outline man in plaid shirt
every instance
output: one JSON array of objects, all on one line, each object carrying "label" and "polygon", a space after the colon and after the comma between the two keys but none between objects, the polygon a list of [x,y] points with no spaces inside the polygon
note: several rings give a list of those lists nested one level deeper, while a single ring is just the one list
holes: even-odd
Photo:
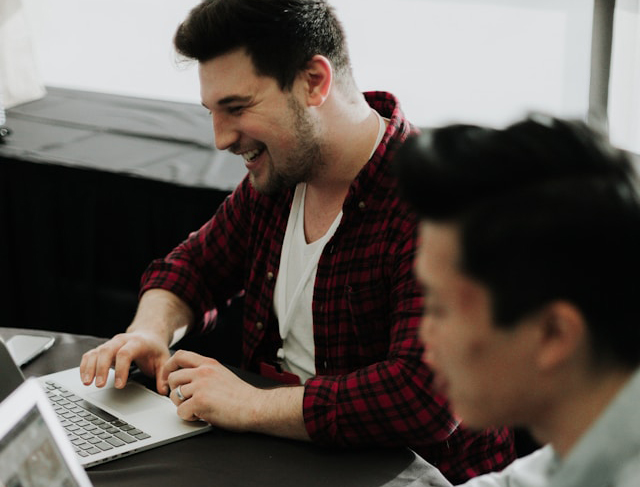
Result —
[{"label": "man in plaid shirt", "polygon": [[[127,331],[85,355],[80,366],[85,384],[104,385],[109,366],[115,364],[116,386],[124,386],[132,360],[146,373],[157,378],[158,391],[170,394],[182,419],[202,419],[214,425],[240,431],[253,431],[331,445],[410,446],[455,482],[504,467],[515,458],[509,430],[467,431],[450,413],[445,399],[432,390],[433,374],[420,360],[422,348],[415,337],[423,304],[412,270],[417,221],[395,192],[396,180],[389,172],[390,159],[412,130],[392,94],[378,92],[361,95],[354,83],[342,28],[325,0],[207,0],[195,8],[176,33],[175,44],[179,53],[198,61],[203,105],[211,112],[217,148],[243,155],[249,174],[209,221],[165,258],[153,262],[144,275],[138,312]],[[285,378],[290,386],[264,390],[248,385],[214,359],[180,350],[170,359],[169,348],[176,330],[186,327],[192,332],[205,332],[205,314],[244,289],[243,366]]]}]

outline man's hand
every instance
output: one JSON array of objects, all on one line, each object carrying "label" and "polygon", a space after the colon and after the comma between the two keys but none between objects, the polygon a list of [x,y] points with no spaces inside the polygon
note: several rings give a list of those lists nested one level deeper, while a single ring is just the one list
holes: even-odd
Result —
[{"label": "man's hand", "polygon": [[[186,420],[201,419],[211,424],[235,431],[250,431],[297,439],[309,439],[303,420],[302,405],[304,390],[303,386],[268,389],[259,389],[245,382],[217,361],[191,352],[179,350],[162,368],[160,382],[167,384],[171,391],[170,398],[178,407],[177,412],[180,417]],[[177,391],[178,386],[184,400],[181,399]]]},{"label": "man's hand", "polygon": [[161,381],[159,372],[170,355],[169,348],[178,330],[186,330],[193,320],[193,313],[186,303],[171,292],[161,289],[152,289],[145,292],[140,300],[135,318],[125,333],[117,335],[106,343],[84,354],[80,366],[81,377],[84,384],[89,386],[95,379],[95,385],[101,387],[105,385],[110,367],[115,367],[115,388],[123,388],[126,384],[131,364],[135,362],[145,375],[156,378],[156,386],[159,393],[167,395],[166,381]]},{"label": "man's hand", "polygon": [[[121,388],[125,386],[128,378],[129,368],[134,361],[145,375],[157,378],[158,393],[164,394],[168,392],[166,385],[159,380],[159,373],[163,365],[170,356],[168,345],[162,338],[150,331],[139,331],[119,334],[100,346],[85,353],[82,358],[80,366],[81,379],[85,385],[90,385],[94,380],[97,387],[104,386],[111,366],[115,366],[115,388]],[[159,388],[162,383],[163,389]]]}]

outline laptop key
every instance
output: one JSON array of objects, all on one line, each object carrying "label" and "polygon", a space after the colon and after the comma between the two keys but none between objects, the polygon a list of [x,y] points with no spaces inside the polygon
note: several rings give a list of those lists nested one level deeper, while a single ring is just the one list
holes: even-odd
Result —
[{"label": "laptop key", "polygon": [[96,443],[94,446],[102,450],[103,451],[109,450],[113,448],[113,446],[108,443],[101,441],[100,443]]},{"label": "laptop key", "polygon": [[106,438],[105,441],[115,447],[121,446],[125,444],[126,443],[117,438],[112,437],[110,438]]},{"label": "laptop key", "polygon": [[127,443],[132,443],[136,441],[138,441],[137,438],[131,436],[124,432],[118,432],[114,434],[114,436]]}]

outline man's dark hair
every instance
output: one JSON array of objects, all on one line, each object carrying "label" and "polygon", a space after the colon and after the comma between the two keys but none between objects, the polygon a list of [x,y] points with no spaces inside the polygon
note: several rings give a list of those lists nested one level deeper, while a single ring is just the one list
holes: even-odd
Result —
[{"label": "man's dark hair", "polygon": [[459,229],[461,253],[459,265],[461,272],[487,286],[491,295],[494,318],[498,326],[507,327],[555,300],[567,300],[581,311],[589,327],[596,362],[635,367],[640,363],[640,210],[637,180],[632,164],[622,151],[613,148],[603,136],[579,122],[533,116],[501,130],[465,125],[453,125],[424,132],[408,141],[397,155],[395,164],[403,193],[424,220],[456,223]]},{"label": "man's dark hair", "polygon": [[252,60],[258,74],[276,78],[282,90],[291,88],[297,74],[304,69],[314,55],[319,54],[328,58],[338,77],[352,75],[343,29],[332,8],[325,0],[205,0],[193,9],[185,21],[178,27],[174,40],[177,51],[184,56],[202,62],[244,47]]}]

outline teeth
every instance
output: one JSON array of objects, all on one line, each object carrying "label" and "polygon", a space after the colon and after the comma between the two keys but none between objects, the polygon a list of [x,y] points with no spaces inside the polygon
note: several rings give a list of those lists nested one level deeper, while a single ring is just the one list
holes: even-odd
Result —
[{"label": "teeth", "polygon": [[256,150],[249,151],[242,154],[242,157],[248,162],[252,161],[254,159],[261,153],[261,149],[254,149]]}]

